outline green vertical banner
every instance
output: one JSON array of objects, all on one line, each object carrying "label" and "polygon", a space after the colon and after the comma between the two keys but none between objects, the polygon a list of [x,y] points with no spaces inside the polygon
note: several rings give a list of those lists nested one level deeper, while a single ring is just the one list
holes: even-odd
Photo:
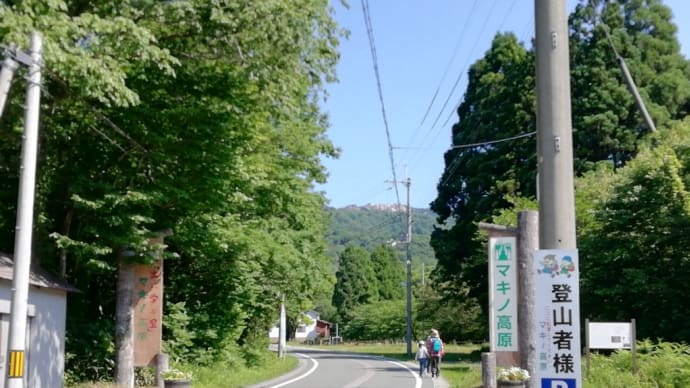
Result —
[{"label": "green vertical banner", "polygon": [[489,242],[489,298],[491,351],[518,351],[517,305],[518,301],[517,292],[517,278],[516,237],[490,237]]}]

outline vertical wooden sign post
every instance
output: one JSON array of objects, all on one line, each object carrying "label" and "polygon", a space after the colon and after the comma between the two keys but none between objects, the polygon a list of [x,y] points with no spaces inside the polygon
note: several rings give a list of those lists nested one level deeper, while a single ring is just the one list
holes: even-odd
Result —
[{"label": "vertical wooden sign post", "polygon": [[[161,254],[154,264],[134,264],[134,285],[132,302],[133,306],[133,322],[134,366],[155,366],[157,354],[161,353],[162,328],[163,294],[163,260]],[[162,244],[163,237],[151,238],[151,244]]]}]

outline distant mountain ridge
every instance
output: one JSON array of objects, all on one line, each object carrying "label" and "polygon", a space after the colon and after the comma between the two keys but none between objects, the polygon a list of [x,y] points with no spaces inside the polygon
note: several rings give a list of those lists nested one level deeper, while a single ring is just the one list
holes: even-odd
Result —
[{"label": "distant mountain ridge", "polygon": [[356,208],[362,209],[377,210],[395,212],[406,212],[406,205],[398,204],[368,204],[364,205],[348,205],[339,209],[358,209]]},{"label": "distant mountain ridge", "polygon": [[[395,204],[368,204],[360,206],[351,205],[340,208],[326,208],[332,220],[327,235],[329,246],[329,253],[335,265],[340,253],[350,244],[361,246],[368,250],[372,250],[376,247],[385,244],[400,247],[398,250],[400,259],[404,262],[405,258],[404,244],[398,244],[405,241],[406,227],[406,206]],[[433,266],[436,262],[432,249],[429,244],[430,236],[436,224],[435,219],[435,214],[429,209],[412,208],[412,242],[411,249],[414,267],[422,263],[428,266]]]}]

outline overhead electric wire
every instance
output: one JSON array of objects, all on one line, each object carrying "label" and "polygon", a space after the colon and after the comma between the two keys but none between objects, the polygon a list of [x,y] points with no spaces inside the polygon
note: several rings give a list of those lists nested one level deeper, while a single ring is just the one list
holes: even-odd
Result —
[{"label": "overhead electric wire", "polygon": [[[453,116],[454,113],[456,112],[460,105],[462,101],[462,98],[458,103],[454,105],[454,107],[449,113],[447,117],[442,126],[443,127],[445,127]],[[507,18],[511,13],[512,9],[517,1],[514,0],[511,4],[511,5],[508,11],[504,17],[500,25],[499,26],[499,30],[503,25],[507,19]],[[439,118],[440,116],[442,112],[439,112]],[[462,73],[458,76],[461,77]],[[449,95],[450,99],[451,95]],[[445,110],[445,106],[444,104],[444,108]],[[459,82],[459,77],[458,80]]]},{"label": "overhead electric wire", "polygon": [[[456,89],[469,64],[470,59],[471,55],[474,51],[479,43],[480,39],[475,39],[474,44],[466,61],[462,71],[457,75],[455,82],[435,120],[432,125],[432,128],[435,127],[444,110],[447,108],[448,103]],[[478,36],[484,36],[484,30],[487,25],[491,15],[493,14],[493,10],[498,1],[494,0],[490,9],[484,21],[480,32]]]},{"label": "overhead electric wire", "polygon": [[[452,146],[451,149],[458,149],[476,147],[498,143],[502,142],[509,141],[531,136],[537,134],[536,130],[531,132],[525,133],[506,138],[495,140],[473,143],[457,145]],[[453,160],[450,164],[446,177],[440,185],[441,186],[447,184],[450,179],[455,172],[459,165],[459,153]]]},{"label": "overhead electric wire", "polygon": [[[450,149],[458,149],[475,147],[513,140],[534,135],[536,131],[526,133],[502,139],[483,142],[451,146]],[[449,181],[459,166],[459,157],[462,153],[458,153],[448,166],[445,179],[441,182],[440,186],[446,185]],[[521,35],[525,41],[529,40],[528,32],[533,30],[534,21],[530,20],[526,25],[526,27]],[[444,127],[456,109],[457,110],[458,104],[444,124]],[[507,17],[510,13],[510,9],[504,18],[502,25],[507,19]],[[514,6],[515,2],[514,1],[510,8]]]},{"label": "overhead electric wire", "polygon": [[363,12],[366,29],[372,58],[378,93],[388,146],[392,174],[397,203],[400,207],[400,200],[399,191],[397,185],[398,181],[395,169],[394,154],[385,107],[379,71],[373,32],[373,27],[370,16],[368,1],[366,0],[361,0],[361,4]]},{"label": "overhead electric wire", "polygon": [[[459,51],[459,49],[467,28],[474,12],[478,0],[474,0],[469,12],[467,13],[467,17],[462,27],[451,56],[447,64],[443,74],[435,90],[432,98],[426,109],[425,113],[421,121],[410,138],[408,144],[414,144],[420,131],[424,124],[434,104],[442,86]],[[433,130],[433,127],[429,127],[423,139],[429,139],[429,136]],[[418,153],[412,152],[410,158],[411,159],[416,161]],[[422,146],[415,148],[423,149],[426,142],[426,140],[422,140]],[[408,154],[407,152],[403,154],[403,158],[408,158]]]},{"label": "overhead electric wire", "polygon": [[[461,78],[467,71],[470,59],[477,46],[478,38],[474,44],[461,71],[456,79],[455,83],[445,102],[443,107],[439,112],[434,123],[427,132],[427,135],[423,144],[426,144],[429,139],[431,134],[446,106],[453,94]],[[512,13],[512,10],[517,2],[517,0],[513,0],[510,6],[504,16],[498,28],[499,31]],[[494,1],[484,21],[480,34],[482,35],[492,14],[493,14],[496,3],[498,2]],[[446,126],[448,119],[443,125],[435,134],[431,140],[432,145],[436,140],[440,134],[442,128]],[[410,163],[414,169],[419,153],[413,156],[414,163]],[[450,113],[450,117],[457,110],[457,106]],[[423,149],[426,147],[419,147]]]},{"label": "overhead electric wire", "polygon": [[527,137],[536,134],[536,130],[531,132],[522,134],[510,137],[497,140],[481,142],[476,143],[459,145],[451,146],[450,149],[468,148],[486,145],[492,144],[518,139],[523,137]]},{"label": "overhead electric wire", "polygon": [[429,114],[434,103],[443,84],[453,62],[458,52],[462,39],[465,35],[465,31],[468,25],[478,0],[474,0],[474,1],[463,26],[455,46],[453,50],[453,53],[437,86],[431,100],[419,125],[421,127],[424,123]]}]

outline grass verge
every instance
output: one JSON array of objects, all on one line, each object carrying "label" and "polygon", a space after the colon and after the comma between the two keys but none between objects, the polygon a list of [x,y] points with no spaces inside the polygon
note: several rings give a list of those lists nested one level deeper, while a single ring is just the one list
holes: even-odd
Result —
[{"label": "grass verge", "polygon": [[219,364],[196,369],[194,371],[195,380],[193,384],[194,388],[237,388],[249,386],[285,374],[297,367],[298,361],[294,356],[287,355],[283,360],[276,357],[272,357],[264,361],[260,367],[231,369],[225,365]]},{"label": "grass verge", "polygon": [[[219,363],[204,367],[191,368],[193,375],[193,388],[236,388],[245,387],[265,381],[287,373],[297,367],[298,361],[294,356],[287,355],[283,360],[273,356],[269,356],[263,359],[261,365],[250,368],[244,367],[232,368],[226,363]],[[113,383],[101,382],[89,382],[68,386],[71,388],[117,388],[118,386]],[[183,366],[181,369],[186,370],[191,370]],[[144,387],[146,386],[136,385],[138,387]],[[145,387],[154,388],[151,385]]]}]

